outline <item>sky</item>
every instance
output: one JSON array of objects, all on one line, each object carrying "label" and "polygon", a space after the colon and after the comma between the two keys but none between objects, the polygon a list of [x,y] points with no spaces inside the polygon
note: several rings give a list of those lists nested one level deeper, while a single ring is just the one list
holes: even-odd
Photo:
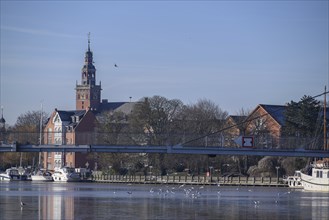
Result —
[{"label": "sky", "polygon": [[313,96],[322,93],[329,80],[328,33],[328,1],[161,1],[2,1],[0,3],[1,88],[0,103],[3,108],[3,115],[8,125],[15,125],[18,116],[29,111],[37,111],[41,109],[50,114],[56,108],[63,110],[75,110],[75,85],[81,81],[81,70],[84,63],[84,56],[88,46],[88,35],[90,31],[91,49],[94,55],[97,85],[101,80],[102,90],[102,99],[107,99],[112,102],[130,101],[137,101],[144,97],[161,96],[171,99],[179,99],[185,104],[193,104],[202,99],[210,100],[233,116],[242,110],[253,110],[259,104],[283,105],[291,101],[298,101],[305,95]]}]

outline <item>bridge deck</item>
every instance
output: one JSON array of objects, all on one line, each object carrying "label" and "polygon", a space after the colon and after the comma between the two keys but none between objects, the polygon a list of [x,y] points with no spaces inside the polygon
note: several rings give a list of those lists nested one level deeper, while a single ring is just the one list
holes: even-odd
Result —
[{"label": "bridge deck", "polygon": [[25,145],[17,146],[14,144],[10,145],[0,145],[0,152],[92,152],[123,153],[155,153],[178,154],[193,154],[216,155],[242,155],[265,156],[274,156],[297,157],[312,157],[329,158],[329,151],[317,150],[293,149],[269,149],[247,148],[233,148],[218,146],[207,147],[201,146],[131,146],[116,146],[94,145]]}]

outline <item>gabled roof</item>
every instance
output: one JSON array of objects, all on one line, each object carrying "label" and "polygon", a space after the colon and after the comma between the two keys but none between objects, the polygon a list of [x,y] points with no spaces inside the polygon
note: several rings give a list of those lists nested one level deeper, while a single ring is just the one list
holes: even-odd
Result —
[{"label": "gabled roof", "polygon": [[132,111],[134,107],[137,104],[134,102],[128,102],[126,103],[125,103],[114,110],[116,112],[122,112],[127,115],[129,115]]},{"label": "gabled roof", "polygon": [[61,120],[64,121],[72,122],[72,116],[77,116],[82,117],[86,112],[86,110],[68,110],[70,111],[57,110],[57,112]]},{"label": "gabled roof", "polygon": [[132,111],[136,103],[137,102],[103,102],[102,101],[100,110],[98,112],[100,113],[105,111],[122,112],[127,115],[129,115]]},{"label": "gabled roof", "polygon": [[107,111],[113,111],[126,103],[128,102],[102,102],[100,105],[100,110],[99,110],[100,112]]},{"label": "gabled roof", "polygon": [[282,126],[285,124],[285,116],[284,112],[286,108],[286,106],[280,105],[271,105],[261,104],[258,106],[260,106],[275,120]]}]

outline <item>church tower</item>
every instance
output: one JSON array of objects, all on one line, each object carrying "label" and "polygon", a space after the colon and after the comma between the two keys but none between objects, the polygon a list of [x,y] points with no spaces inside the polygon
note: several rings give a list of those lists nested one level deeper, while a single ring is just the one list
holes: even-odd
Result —
[{"label": "church tower", "polygon": [[91,50],[90,49],[90,32],[88,35],[88,49],[86,53],[85,54],[85,61],[81,74],[81,84],[76,83],[76,110],[86,110],[90,109],[92,110],[96,110],[100,107],[101,93],[101,83],[98,85],[96,85],[96,69],[94,65],[93,64],[93,54]]}]

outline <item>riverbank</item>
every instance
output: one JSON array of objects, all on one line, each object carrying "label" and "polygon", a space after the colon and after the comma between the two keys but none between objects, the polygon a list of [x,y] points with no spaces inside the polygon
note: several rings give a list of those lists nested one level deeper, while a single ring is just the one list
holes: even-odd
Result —
[{"label": "riverbank", "polygon": [[283,182],[282,178],[260,177],[224,177],[214,176],[210,177],[202,176],[191,176],[171,175],[163,176],[125,175],[91,175],[91,182],[108,183],[115,183],[148,184],[175,184],[198,185],[215,185],[238,186],[258,186],[281,187],[287,187],[288,185]]}]

